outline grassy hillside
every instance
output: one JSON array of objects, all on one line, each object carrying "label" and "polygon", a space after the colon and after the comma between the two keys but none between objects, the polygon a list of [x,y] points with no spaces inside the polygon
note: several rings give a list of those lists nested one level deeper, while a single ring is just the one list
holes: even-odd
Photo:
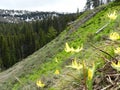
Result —
[{"label": "grassy hillside", "polygon": [[[36,52],[29,56],[21,62],[18,63],[9,69],[1,73],[0,74],[0,90],[83,90],[83,88],[87,87],[87,88],[91,87],[91,82],[93,86],[92,88],[100,90],[100,89],[109,90],[112,88],[112,90],[118,88],[120,78],[117,71],[111,67],[111,61],[115,59],[119,60],[119,55],[118,55],[114,52],[114,48],[118,47],[120,42],[119,40],[117,41],[113,41],[109,39],[109,36],[111,32],[116,32],[120,34],[120,2],[116,2],[118,3],[111,3],[108,5],[99,7],[94,10],[84,12],[83,15],[80,16],[78,20],[77,20],[65,30],[55,39]],[[83,44],[83,50],[77,53],[75,52],[66,52],[65,49],[65,43],[67,42],[69,46],[75,48],[73,49],[77,49],[78,46],[82,47]],[[78,70],[76,70],[72,68],[70,68],[71,63],[75,58],[83,67],[82,69]],[[93,63],[95,64],[95,68],[94,75],[91,81],[87,80],[88,76],[87,71],[89,71],[89,68],[92,67]],[[115,20],[110,20],[108,17],[108,13],[113,13],[115,10],[118,16]],[[38,80],[40,80],[46,85],[42,88],[37,87],[36,82]],[[101,31],[96,34],[100,29]],[[60,72],[55,72],[56,70]],[[113,73],[118,76],[113,75]],[[111,87],[114,86],[113,88]]]}]

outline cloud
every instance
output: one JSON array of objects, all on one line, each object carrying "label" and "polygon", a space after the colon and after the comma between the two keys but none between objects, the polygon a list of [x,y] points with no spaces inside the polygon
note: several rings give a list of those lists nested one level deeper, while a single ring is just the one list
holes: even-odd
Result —
[{"label": "cloud", "polygon": [[59,0],[59,1],[52,3],[48,4],[44,4],[43,6],[34,7],[31,9],[35,10],[46,11],[51,11],[64,12],[76,12],[78,7],[81,11],[85,5],[86,1],[87,0],[73,0],[75,1],[71,0]]},{"label": "cloud", "polygon": [[20,10],[18,9],[23,10],[30,10],[35,11],[33,10],[42,11],[51,11],[66,12],[73,12],[77,11],[77,7],[78,8],[82,9],[84,6],[86,2],[86,0],[1,0],[0,3],[0,8],[3,9],[14,9],[18,10],[16,9]]}]

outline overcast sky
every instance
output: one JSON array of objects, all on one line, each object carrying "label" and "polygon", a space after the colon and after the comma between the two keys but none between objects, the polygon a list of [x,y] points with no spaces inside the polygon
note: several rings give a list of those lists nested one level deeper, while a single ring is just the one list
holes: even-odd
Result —
[{"label": "overcast sky", "polygon": [[80,11],[81,10],[82,10],[85,5],[86,1],[87,0],[0,0],[0,9],[9,9],[22,10],[37,11],[50,11],[65,12],[76,12],[78,7]]}]

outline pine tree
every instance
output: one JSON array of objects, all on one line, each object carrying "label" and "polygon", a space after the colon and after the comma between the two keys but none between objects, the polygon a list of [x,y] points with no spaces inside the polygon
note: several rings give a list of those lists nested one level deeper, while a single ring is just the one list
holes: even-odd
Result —
[{"label": "pine tree", "polygon": [[47,37],[48,41],[50,41],[54,38],[56,38],[54,37],[58,34],[57,33],[53,26],[49,27],[49,29],[47,35],[48,39]]},{"label": "pine tree", "polygon": [[10,48],[8,46],[7,39],[3,37],[2,42],[2,46],[1,50],[2,52],[2,56],[3,66],[6,68],[10,67],[12,65],[12,61],[10,59]]}]

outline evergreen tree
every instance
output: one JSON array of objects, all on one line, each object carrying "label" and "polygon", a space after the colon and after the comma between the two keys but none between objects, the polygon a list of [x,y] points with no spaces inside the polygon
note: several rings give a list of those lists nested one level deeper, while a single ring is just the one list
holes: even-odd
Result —
[{"label": "evergreen tree", "polygon": [[38,32],[40,46],[41,47],[46,44],[46,40],[45,31],[44,33],[43,29],[40,28],[39,33]]},{"label": "evergreen tree", "polygon": [[7,68],[11,66],[13,61],[10,60],[10,47],[9,49],[8,44],[6,38],[3,37],[2,42],[2,48],[1,49],[2,53],[1,51],[2,55],[3,65],[6,69]]},{"label": "evergreen tree", "polygon": [[86,5],[86,10],[87,10],[91,9],[91,3],[92,1],[91,0],[87,0]]},{"label": "evergreen tree", "polygon": [[47,37],[48,41],[50,41],[54,38],[56,38],[54,37],[58,34],[57,33],[53,26],[50,26],[47,34],[48,39]]}]

